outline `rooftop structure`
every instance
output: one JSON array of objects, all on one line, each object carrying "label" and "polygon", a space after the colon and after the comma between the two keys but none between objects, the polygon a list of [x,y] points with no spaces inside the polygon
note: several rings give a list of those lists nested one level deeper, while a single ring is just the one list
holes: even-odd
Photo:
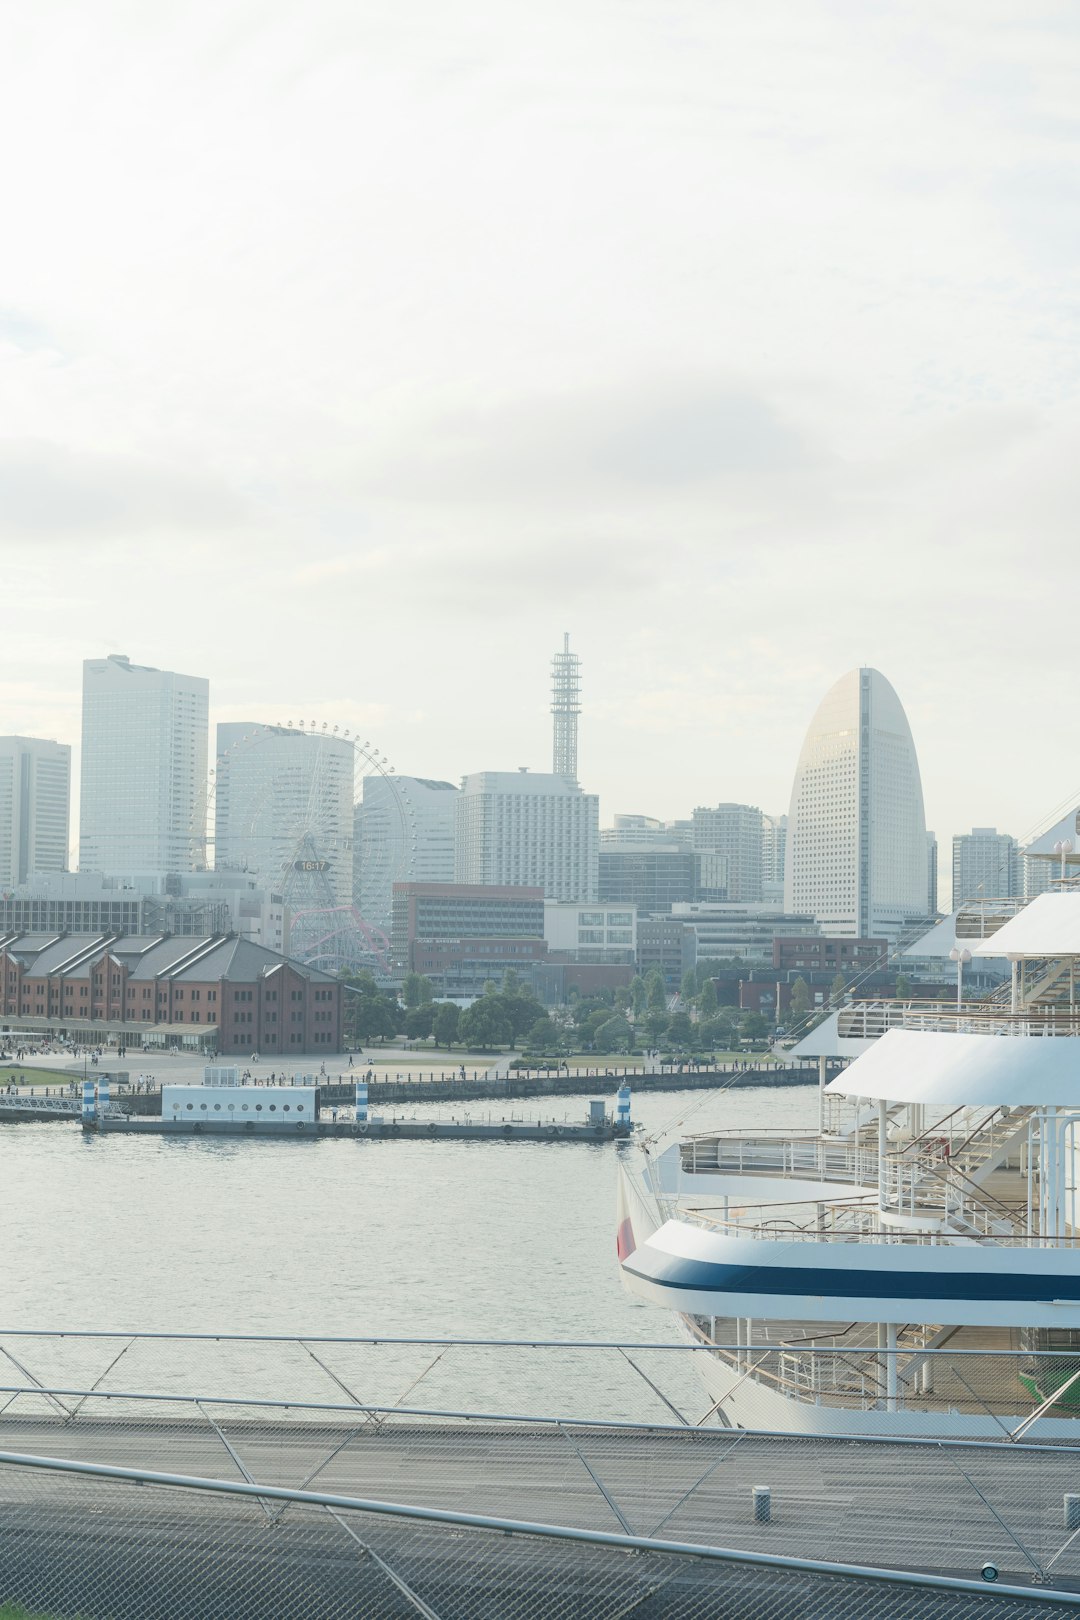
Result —
[{"label": "rooftop structure", "polygon": [[553,774],[576,782],[578,773],[578,721],[580,713],[580,661],[577,655],[570,652],[569,636],[565,633],[562,652],[555,655],[552,661]]}]

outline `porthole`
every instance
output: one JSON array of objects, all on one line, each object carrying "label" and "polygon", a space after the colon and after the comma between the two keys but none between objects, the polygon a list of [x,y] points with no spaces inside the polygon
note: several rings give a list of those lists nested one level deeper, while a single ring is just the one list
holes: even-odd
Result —
[{"label": "porthole", "polygon": [[193,1109],[193,1103],[189,1102],[186,1106],[187,1110],[190,1111]]},{"label": "porthole", "polygon": [[246,1102],[240,1106],[242,1106],[242,1111],[248,1111],[249,1106]]},{"label": "porthole", "polygon": [[262,1111],[263,1104],[255,1104],[255,1111]]},{"label": "porthole", "polygon": [[[283,1105],[283,1111],[290,1111],[290,1105],[286,1104],[287,1105]],[[273,1106],[275,1105],[270,1105]]]},{"label": "porthole", "polygon": [[200,1104],[201,1111],[207,1111],[207,1105],[205,1102]]},{"label": "porthole", "polygon": [[298,1112],[304,1112],[304,1105],[299,1103],[296,1107]]},{"label": "porthole", "polygon": [[220,1111],[221,1107],[221,1103],[214,1103],[214,1111]]},{"label": "porthole", "polygon": [[228,1107],[228,1111],[232,1112],[235,1108],[235,1104],[231,1103],[227,1105]]},{"label": "porthole", "polygon": [[269,1106],[270,1111],[276,1111],[277,1105],[271,1103]]}]

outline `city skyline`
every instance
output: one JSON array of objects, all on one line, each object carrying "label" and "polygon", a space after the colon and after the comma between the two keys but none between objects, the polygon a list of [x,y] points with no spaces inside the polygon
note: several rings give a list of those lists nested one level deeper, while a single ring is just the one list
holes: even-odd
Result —
[{"label": "city skyline", "polygon": [[[132,81],[129,14],[112,0],[83,20],[45,1],[4,51],[0,127],[23,157],[10,189],[11,216],[35,221],[6,244],[0,358],[11,384],[0,417],[0,547],[10,599],[0,691],[4,731],[75,741],[79,663],[115,651],[213,678],[214,722],[315,717],[369,734],[401,772],[442,779],[551,759],[546,668],[566,629],[584,665],[579,775],[609,810],[673,816],[696,804],[741,799],[778,814],[816,695],[855,664],[881,668],[902,696],[920,754],[930,824],[941,834],[985,823],[1023,836],[1076,792],[1068,705],[1047,701],[1071,676],[1070,593],[1051,588],[1073,546],[1075,98],[1080,25],[1067,7],[918,1],[899,13],[779,0],[759,12],[687,0],[676,26],[665,6],[555,0],[541,29],[511,6],[450,13],[426,0],[364,16],[315,0],[302,17],[226,4],[142,19]],[[55,74],[58,32],[79,70]]]},{"label": "city skyline", "polygon": [[[324,731],[324,727],[329,727],[329,732],[335,729],[322,721],[301,718],[296,721],[289,719],[273,723],[266,720],[267,705],[258,706],[262,719],[228,719],[211,703],[215,685],[213,677],[197,677],[175,676],[169,671],[163,671],[157,666],[149,666],[149,674],[183,680],[194,679],[209,685],[210,695],[208,735],[211,730],[216,734],[222,727],[235,733],[236,737],[248,734],[254,735],[264,732],[290,731],[290,735],[303,734],[300,727],[312,727],[317,732]],[[71,873],[82,867],[79,858],[79,845],[81,818],[81,750],[77,737],[83,728],[83,718],[79,718],[79,727],[75,741],[65,745],[65,739],[43,739],[31,736],[31,742],[44,742],[48,745],[57,744],[70,750],[70,774],[71,790],[70,825]],[[1064,808],[1071,810],[1080,802],[1080,792],[1064,800],[1033,820],[1023,834],[1010,834],[1019,848],[1036,838],[1054,824]],[[215,862],[215,844],[217,837],[214,826],[214,808],[216,791],[214,774],[210,773],[207,783],[206,803],[208,812],[206,834],[207,858],[212,866]],[[601,799],[601,814],[598,825],[608,829],[618,817],[653,816],[653,807],[643,812],[639,806],[632,810],[618,810],[612,805],[602,803],[602,795],[596,794],[597,799]],[[716,808],[716,799],[713,804],[678,805],[673,814],[655,816],[658,821],[673,821],[687,818],[687,829],[690,824],[691,813],[704,811],[711,812]],[[735,809],[751,808],[762,811],[764,821],[784,820],[787,824],[787,813],[768,810],[762,804],[753,804],[750,795],[743,795],[742,799],[726,801]],[[942,861],[941,884],[942,896],[950,891],[949,874]],[[406,781],[424,781],[399,771],[391,759],[389,763],[392,773]],[[109,654],[105,664],[117,663],[124,667],[127,662],[125,654]],[[453,786],[459,787],[472,772],[464,771],[451,779]],[[518,772],[525,770],[537,776],[544,774],[541,768],[534,770],[533,766],[518,766]],[[547,723],[549,727],[549,748],[551,748],[551,706],[549,706]],[[88,658],[84,666],[99,666],[103,662]],[[371,741],[371,753],[379,753],[376,740]],[[653,802],[660,796],[654,788],[649,790],[653,796]],[[738,791],[739,783],[729,784],[733,791]],[[959,829],[949,836],[962,836]],[[114,865],[107,870],[121,870]],[[85,870],[98,870],[95,866]],[[588,704],[584,712],[588,715]],[[354,733],[359,740],[359,732]],[[355,802],[359,809],[359,799]],[[783,801],[787,808],[787,798]],[[789,798],[790,794],[790,779],[789,775]],[[130,870],[136,870],[132,864]]]}]

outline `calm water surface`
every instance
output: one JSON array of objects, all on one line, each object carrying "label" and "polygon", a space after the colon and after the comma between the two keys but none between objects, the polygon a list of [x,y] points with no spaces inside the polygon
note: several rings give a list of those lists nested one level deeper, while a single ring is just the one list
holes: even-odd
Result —
[{"label": "calm water surface", "polygon": [[[676,1337],[670,1315],[632,1300],[620,1287],[614,1262],[615,1144],[293,1141],[86,1137],[72,1124],[0,1126],[0,1184],[3,1188],[4,1260],[0,1325],[7,1327],[223,1331],[666,1340]],[[817,1119],[815,1087],[641,1095],[634,1113],[650,1131],[683,1116],[689,1128],[810,1125]],[[585,1116],[585,1098],[548,1101],[543,1112]]]}]

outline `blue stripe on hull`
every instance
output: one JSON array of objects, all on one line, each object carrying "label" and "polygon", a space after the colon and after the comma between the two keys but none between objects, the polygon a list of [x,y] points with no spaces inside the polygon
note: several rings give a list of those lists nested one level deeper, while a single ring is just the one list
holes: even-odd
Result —
[{"label": "blue stripe on hull", "polygon": [[638,1277],[671,1288],[703,1292],[867,1298],[924,1299],[1017,1302],[1080,1301],[1080,1275],[1033,1275],[1020,1269],[1012,1273],[928,1272],[733,1265],[691,1260],[640,1249],[623,1264],[625,1270]]}]

